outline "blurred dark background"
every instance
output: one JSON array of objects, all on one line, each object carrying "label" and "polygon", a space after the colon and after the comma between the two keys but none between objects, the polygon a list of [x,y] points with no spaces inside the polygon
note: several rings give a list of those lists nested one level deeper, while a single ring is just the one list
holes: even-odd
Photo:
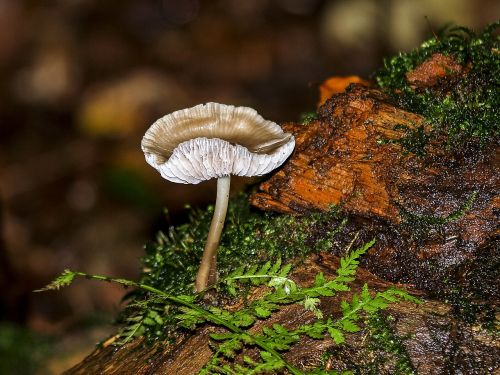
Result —
[{"label": "blurred dark background", "polygon": [[[367,79],[381,64],[383,57],[415,47],[448,21],[478,29],[500,16],[500,2],[493,0],[385,0],[251,0],[105,0],[0,0],[0,374],[57,374],[77,362],[92,350],[94,343],[115,331],[111,323],[119,309],[124,291],[117,286],[82,282],[57,293],[32,293],[66,268],[101,274],[138,278],[143,245],[158,229],[181,221],[185,216],[184,205],[204,206],[214,200],[214,185],[210,182],[194,186],[177,185],[164,181],[145,161],[138,145],[146,129],[157,118],[172,111],[210,101],[254,107],[267,118],[278,122],[298,119],[302,112],[315,110],[319,84],[329,76],[355,74]],[[164,218],[163,206],[170,210],[170,222]],[[245,182],[238,181],[235,191]]]}]

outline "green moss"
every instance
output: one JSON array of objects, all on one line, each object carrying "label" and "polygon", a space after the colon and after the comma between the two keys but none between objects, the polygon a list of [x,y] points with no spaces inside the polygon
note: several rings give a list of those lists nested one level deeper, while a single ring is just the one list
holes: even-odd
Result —
[{"label": "green moss", "polygon": [[317,112],[316,111],[312,111],[310,112],[305,112],[300,115],[300,124],[305,125],[307,125],[318,118]]},{"label": "green moss", "polygon": [[411,129],[404,125],[397,125],[393,128],[396,130],[402,130],[404,135],[399,139],[395,140],[381,139],[377,140],[379,144],[400,144],[403,148],[405,154],[413,153],[418,156],[425,156],[425,148],[431,138],[431,136],[427,133],[425,131],[423,127],[419,127],[415,129]]},{"label": "green moss", "polygon": [[[490,243],[481,248],[475,257],[466,261],[459,266],[452,268],[448,274],[443,280],[443,288],[439,291],[435,297],[448,303],[453,309],[453,313],[456,318],[460,319],[469,324],[479,325],[492,332],[499,332],[500,324],[497,301],[498,291],[498,281],[500,277],[500,261],[498,239],[492,239]],[[458,283],[456,279],[464,278],[466,279]]]},{"label": "green moss", "polygon": [[[263,212],[251,209],[247,201],[248,195],[241,194],[230,202],[227,217],[218,252],[218,269],[222,278],[240,265],[252,263],[257,264],[271,260],[275,260],[279,257],[285,261],[292,258],[305,256],[315,248],[315,244],[308,242],[313,226],[328,223],[339,216],[335,207],[327,213],[319,213],[301,217]],[[169,229],[167,233],[160,232],[155,241],[146,245],[146,256],[142,259],[145,269],[141,281],[167,292],[188,293],[193,290],[193,281],[199,265],[213,212],[213,206],[209,206],[206,210],[192,210],[187,224]],[[326,246],[322,241],[318,246]]]},{"label": "green moss", "polygon": [[397,337],[390,326],[389,321],[394,318],[386,317],[381,314],[373,314],[368,319],[367,324],[369,344],[368,346],[374,353],[374,362],[370,364],[369,368],[364,368],[364,373],[380,374],[380,367],[390,360],[393,365],[393,374],[415,374],[416,372],[412,365],[411,360],[403,343],[404,339]]},{"label": "green moss", "polygon": [[[291,260],[298,261],[311,252],[327,250],[332,244],[332,237],[346,221],[341,221],[339,211],[333,207],[329,212],[312,214],[300,217],[289,215],[266,213],[252,209],[248,203],[248,195],[241,194],[230,201],[227,217],[218,252],[218,268],[220,277],[223,278],[242,265],[262,264],[268,261],[274,262],[279,258],[286,262]],[[144,270],[140,282],[146,284],[173,295],[186,294],[193,294],[193,283],[201,258],[214,207],[210,206],[205,210],[192,210],[187,223],[158,234],[156,240],[146,245],[146,255],[142,259]],[[125,314],[128,324],[126,335],[130,334],[137,335],[136,328],[151,339],[163,338],[173,324],[168,317],[173,315],[164,310],[165,306],[160,300],[156,304],[142,291],[132,293],[133,301]],[[317,240],[314,235],[317,231],[326,232]]]},{"label": "green moss", "polygon": [[410,356],[407,351],[404,342],[409,338],[409,334],[401,337],[396,334],[392,327],[393,317],[381,311],[368,314],[365,318],[365,325],[363,329],[363,335],[351,336],[350,342],[340,346],[330,346],[321,358],[321,368],[325,368],[328,363],[335,368],[349,369],[349,373],[370,375],[387,374],[408,375],[417,373],[412,363]]},{"label": "green moss", "polygon": [[[413,152],[417,149],[421,152],[429,139],[440,139],[444,135],[448,145],[470,142],[478,142],[483,145],[490,140],[498,136],[500,121],[500,38],[494,34],[500,23],[488,25],[480,34],[463,27],[449,27],[444,29],[435,37],[425,42],[418,49],[384,60],[384,66],[377,74],[375,78],[381,89],[395,99],[398,104],[409,111],[423,115],[431,129],[422,145],[422,135],[412,133],[423,133],[423,127],[402,138],[401,142],[407,150]],[[431,57],[435,52],[450,56],[458,63],[470,70],[465,75],[450,80],[436,89],[431,87],[414,90],[407,81],[406,74]]]},{"label": "green moss", "polygon": [[475,300],[460,288],[455,288],[450,291],[446,291],[443,300],[452,306],[453,310],[453,315],[457,318],[469,324],[478,324],[483,328],[490,332],[498,332],[499,325],[500,323],[498,319],[495,315],[495,307],[493,303]]},{"label": "green moss", "polygon": [[[259,267],[247,262],[218,283],[219,287],[225,286],[229,294],[235,297],[241,296],[248,289],[243,286],[248,284],[254,286],[267,285],[266,292],[253,301],[247,301],[237,309],[223,309],[212,303],[208,304],[201,294],[193,295],[172,295],[149,285],[124,279],[67,270],[53,281],[39,291],[56,290],[69,285],[77,277],[116,283],[127,287],[132,286],[147,292],[149,300],[155,298],[173,309],[173,319],[177,321],[176,328],[192,331],[198,326],[209,323],[225,330],[226,332],[209,334],[213,351],[213,355],[200,371],[199,375],[220,374],[250,374],[277,373],[283,370],[295,375],[304,375],[304,371],[296,367],[285,359],[282,353],[291,349],[305,337],[317,340],[323,340],[329,336],[338,347],[346,342],[346,336],[361,331],[363,319],[378,313],[387,308],[390,304],[405,301],[415,303],[422,302],[401,289],[391,288],[373,293],[365,282],[360,292],[352,294],[350,298],[342,299],[337,309],[341,314],[332,315],[321,310],[321,297],[328,297],[352,291],[349,284],[354,281],[360,258],[374,245],[375,239],[341,257],[334,277],[327,279],[321,271],[317,274],[312,285],[303,287],[289,277],[292,267],[292,263],[283,264],[280,257],[274,264],[269,261]],[[292,303],[302,307],[304,312],[312,311],[317,319],[300,325],[290,330],[278,323],[258,329],[257,322],[272,320],[272,313]],[[144,318],[137,316],[142,322],[139,326],[162,325],[164,319],[161,314],[147,308],[147,303],[144,307]],[[246,349],[259,349],[260,359],[252,358],[245,354]],[[337,371],[326,371],[319,367],[310,374],[334,375]],[[126,337],[133,337],[140,330],[130,327]]]}]

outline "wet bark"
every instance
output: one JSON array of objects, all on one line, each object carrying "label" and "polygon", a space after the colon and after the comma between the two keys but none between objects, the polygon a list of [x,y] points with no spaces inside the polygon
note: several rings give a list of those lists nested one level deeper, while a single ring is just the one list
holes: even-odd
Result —
[{"label": "wet bark", "polygon": [[[451,290],[459,290],[455,297],[464,296],[479,303],[484,299],[497,303],[499,295],[498,214],[500,206],[498,167],[500,160],[496,143],[482,148],[469,145],[460,150],[447,149],[435,142],[427,147],[425,156],[419,156],[407,151],[396,141],[407,135],[408,130],[425,125],[421,116],[402,110],[391,103],[389,99],[376,90],[356,86],[346,93],[335,96],[319,109],[319,119],[308,125],[286,124],[285,128],[296,136],[297,145],[294,154],[282,169],[260,185],[260,191],[251,197],[251,203],[261,209],[297,214],[328,210],[332,205],[339,205],[344,213],[351,217],[348,229],[340,236],[360,232],[361,240],[378,239],[376,246],[364,260],[364,266],[377,275],[390,281],[410,283],[443,299],[449,297]],[[342,249],[342,245],[331,250],[338,254]]]}]

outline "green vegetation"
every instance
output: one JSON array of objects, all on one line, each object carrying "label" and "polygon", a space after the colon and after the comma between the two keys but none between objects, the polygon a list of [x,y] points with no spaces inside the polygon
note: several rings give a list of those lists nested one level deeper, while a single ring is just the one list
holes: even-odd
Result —
[{"label": "green vegetation", "polygon": [[307,125],[318,118],[317,112],[315,111],[311,111],[309,112],[305,112],[300,115],[300,121],[299,119],[300,124],[305,125]]},{"label": "green vegetation", "polygon": [[[212,305],[207,305],[203,299],[203,293],[185,295],[173,295],[146,284],[67,270],[43,290],[58,289],[69,284],[78,276],[121,284],[125,286],[133,286],[153,296],[157,303],[172,307],[170,318],[177,328],[194,329],[197,325],[209,323],[225,330],[221,333],[214,333],[210,335],[214,343],[214,354],[199,374],[258,374],[286,369],[289,373],[299,375],[305,373],[285,360],[282,354],[298,343],[301,338],[323,339],[328,336],[338,345],[344,343],[345,335],[361,331],[364,316],[369,319],[392,303],[404,300],[417,303],[420,301],[401,290],[392,288],[373,294],[365,283],[360,292],[353,294],[351,298],[340,303],[340,316],[327,316],[320,308],[320,297],[329,297],[350,291],[350,283],[354,280],[360,257],[374,244],[373,240],[342,258],[334,278],[327,280],[322,273],[318,273],[312,286],[303,287],[295,283],[289,276],[291,264],[283,265],[280,259],[273,263],[269,261],[259,267],[251,266],[239,267],[218,283],[219,288],[225,287],[228,293],[235,296],[246,289],[246,285],[267,287],[263,295],[233,311]],[[310,323],[289,329],[277,323],[258,331],[250,330],[256,322],[268,319],[272,312],[291,304],[298,304],[315,315],[316,319]],[[259,358],[252,358],[241,351],[245,347],[256,347],[259,352]],[[316,369],[311,374],[337,374],[337,372]],[[163,319],[158,314],[156,319]]]},{"label": "green vegetation", "polygon": [[[407,151],[423,155],[425,145],[431,140],[446,139],[447,145],[454,145],[475,142],[483,144],[498,136],[500,123],[500,37],[494,34],[500,25],[498,22],[487,26],[480,34],[463,27],[448,27],[439,32],[435,37],[424,42],[419,48],[407,53],[401,53],[384,61],[384,66],[377,74],[375,78],[381,89],[392,97],[399,105],[408,110],[423,115],[427,122],[413,131],[408,131],[407,135],[400,141]],[[412,88],[405,75],[436,53],[450,56],[468,72],[447,80],[446,84],[435,87]],[[429,125],[430,130],[422,130]]]},{"label": "green vegetation", "polygon": [[[334,235],[344,226],[346,221],[342,219],[338,210],[334,207],[328,212],[299,217],[262,212],[251,209],[247,201],[247,195],[242,194],[231,201],[218,253],[218,264],[220,279],[225,278],[243,265],[264,265],[267,261],[276,262],[279,258],[284,262],[299,261],[312,251],[322,251],[331,248]],[[144,270],[140,282],[154,287],[167,293],[176,295],[194,293],[193,282],[199,265],[210,223],[213,207],[206,210],[192,210],[188,222],[175,228],[170,228],[167,233],[160,232],[155,241],[146,245],[146,256],[142,259]],[[152,340],[166,338],[174,325],[170,313],[171,308],[150,299],[148,293],[139,290],[132,294],[133,300],[123,315],[127,328],[124,336],[125,340],[138,335],[143,335]],[[232,298],[226,288],[219,285],[217,293],[220,298]],[[314,239],[316,232],[322,232],[321,239]]]},{"label": "green vegetation", "polygon": [[0,374],[21,375],[28,375],[36,373],[52,351],[54,342],[51,338],[37,334],[19,326],[5,322],[0,324]]},{"label": "green vegetation", "polygon": [[[138,282],[67,270],[43,290],[56,289],[71,284],[76,277],[112,282],[136,289],[127,296],[128,303],[120,318],[123,327],[117,345],[123,344],[139,336],[144,336],[148,341],[173,340],[177,332],[208,324],[218,329],[211,335],[213,355],[200,374],[255,374],[285,370],[295,375],[304,373],[286,361],[283,355],[305,337],[320,340],[329,338],[340,348],[348,336],[362,331],[368,343],[362,350],[372,353],[372,362],[350,363],[352,370],[377,374],[388,360],[396,373],[411,374],[414,370],[401,338],[394,334],[386,317],[379,313],[390,304],[404,301],[419,302],[404,291],[392,288],[374,294],[366,284],[357,292],[342,300],[334,315],[321,310],[321,298],[337,296],[350,291],[361,256],[373,245],[373,241],[342,257],[335,277],[328,279],[320,272],[311,286],[300,285],[290,277],[291,271],[310,253],[331,250],[336,240],[336,235],[347,223],[335,206],[329,212],[312,214],[300,217],[253,211],[247,201],[248,195],[242,194],[231,201],[218,253],[219,282],[200,293],[195,293],[193,283],[200,261],[214,208],[192,211],[187,223],[158,234],[156,240],[146,245],[141,278]],[[466,143],[484,144],[498,135],[500,103],[500,79],[499,38],[494,33],[498,27],[498,22],[479,33],[456,27],[444,30],[415,50],[386,60],[383,68],[376,77],[379,86],[401,106],[426,117],[426,123],[414,130],[405,127],[406,136],[398,141],[407,152],[424,155],[427,144],[445,139],[447,146]],[[449,79],[448,84],[418,88],[410,87],[406,74],[436,53],[452,56],[468,73]],[[446,216],[422,215],[403,210],[404,224],[413,233],[424,233],[458,219],[473,206],[476,198],[476,191],[457,210]],[[289,305],[294,305],[315,317],[309,323],[292,328],[274,324],[256,331],[255,323],[268,320],[273,313]],[[133,185],[135,194],[122,194],[118,188],[126,181],[137,180],[128,170],[107,176],[105,185],[118,196],[131,201],[146,209],[155,206],[140,183]],[[478,309],[457,291],[448,301],[473,323]],[[323,363],[308,374],[337,374],[332,370],[325,370],[326,355],[336,355],[329,351],[325,355]],[[301,123],[306,125],[318,117],[312,112],[301,116]],[[250,292],[258,287],[264,292],[253,300]],[[489,319],[493,310],[481,310]]]},{"label": "green vegetation", "polygon": [[[475,324],[479,325],[483,328],[492,333],[498,334],[500,331],[500,321],[496,315],[497,308],[493,302],[478,300],[463,290],[455,285],[454,287],[450,286],[449,290],[445,290],[440,297],[453,308],[453,315],[469,324]],[[498,262],[495,263],[498,267]]]},{"label": "green vegetation", "polygon": [[374,362],[370,364],[369,368],[364,369],[366,373],[373,374],[380,374],[380,368],[387,360],[386,355],[392,357],[394,363],[394,374],[416,374],[407,351],[403,344],[403,339],[394,334],[390,326],[389,321],[394,319],[390,316],[386,317],[381,313],[377,313],[370,316],[367,323],[369,343],[369,349],[376,354],[374,356]]}]

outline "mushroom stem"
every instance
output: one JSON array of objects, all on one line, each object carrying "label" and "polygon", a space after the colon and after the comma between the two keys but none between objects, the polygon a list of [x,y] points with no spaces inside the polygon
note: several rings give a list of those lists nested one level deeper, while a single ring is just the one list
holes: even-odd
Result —
[{"label": "mushroom stem", "polygon": [[229,197],[230,183],[230,175],[218,178],[217,183],[217,195],[216,202],[209,232],[205,246],[201,263],[196,278],[195,286],[197,291],[200,292],[208,286],[214,284],[217,280],[217,266],[216,268],[217,251],[226,215]]}]

